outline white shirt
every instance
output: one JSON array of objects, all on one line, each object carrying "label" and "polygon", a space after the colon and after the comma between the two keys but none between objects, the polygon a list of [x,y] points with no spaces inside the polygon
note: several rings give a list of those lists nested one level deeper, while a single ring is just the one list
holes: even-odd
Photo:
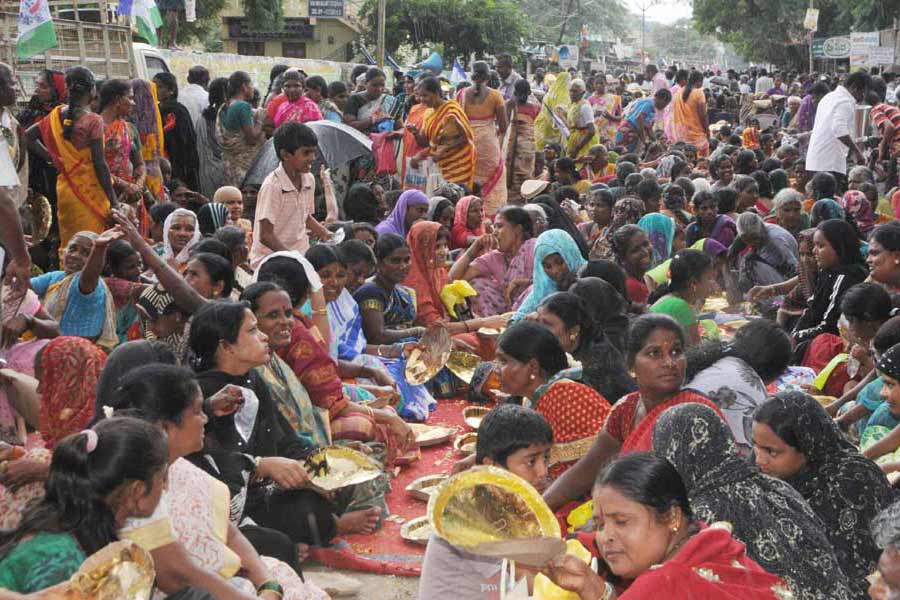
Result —
[{"label": "white shirt", "polygon": [[202,112],[209,105],[208,96],[208,92],[201,86],[196,84],[190,83],[180,89],[178,95],[177,101],[185,106],[190,114],[192,124],[197,122]]},{"label": "white shirt", "polygon": [[756,81],[755,88],[755,93],[765,93],[770,89],[774,87],[774,79],[768,76],[763,77],[759,77]]},{"label": "white shirt", "polygon": [[514,94],[515,83],[522,78],[514,69],[506,79],[501,80],[501,84],[498,90],[503,96],[506,101],[512,98]]},{"label": "white shirt", "polygon": [[751,88],[750,87],[747,83],[740,83],[739,86],[739,92],[742,94],[751,94],[752,92]]},{"label": "white shirt", "polygon": [[809,143],[806,161],[806,169],[813,172],[828,171],[846,174],[848,147],[837,138],[851,135],[855,122],[855,112],[856,100],[843,85],[839,85],[835,90],[825,95],[817,107],[816,117]]}]

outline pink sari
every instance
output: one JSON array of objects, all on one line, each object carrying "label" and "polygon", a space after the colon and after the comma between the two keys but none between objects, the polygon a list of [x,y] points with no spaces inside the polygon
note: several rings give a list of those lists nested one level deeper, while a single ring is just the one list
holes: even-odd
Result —
[{"label": "pink sari", "polygon": [[484,213],[489,218],[493,218],[499,209],[507,203],[506,173],[505,161],[497,131],[495,117],[493,113],[484,118],[473,117],[466,109],[466,95],[464,89],[458,96],[458,100],[467,114],[474,137],[476,151],[475,176],[475,182],[481,184],[481,197],[484,203]]},{"label": "pink sari", "polygon": [[297,101],[293,102],[284,101],[278,108],[275,114],[274,121],[276,128],[287,122],[292,122],[304,123],[310,121],[315,121],[324,119],[317,105],[310,99],[305,96],[301,96]]}]

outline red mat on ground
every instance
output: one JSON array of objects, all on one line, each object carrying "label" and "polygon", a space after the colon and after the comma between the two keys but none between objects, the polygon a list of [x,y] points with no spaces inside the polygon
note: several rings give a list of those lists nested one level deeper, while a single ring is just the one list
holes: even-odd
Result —
[{"label": "red mat on ground", "polygon": [[[314,561],[336,568],[374,573],[416,577],[420,575],[425,546],[406,542],[400,535],[401,524],[386,520],[382,529],[374,534],[345,536],[338,538],[330,547],[313,549],[309,557]],[[416,463],[406,468],[391,482],[392,488],[386,498],[390,513],[407,521],[425,515],[427,511],[427,503],[408,497],[405,487],[420,477],[437,473],[448,473],[454,463],[462,457],[452,448],[452,439],[445,444],[422,449],[421,457]],[[428,425],[457,426],[461,432],[467,429],[463,422],[462,410],[468,404],[461,400],[439,400],[437,408],[428,419]]]}]

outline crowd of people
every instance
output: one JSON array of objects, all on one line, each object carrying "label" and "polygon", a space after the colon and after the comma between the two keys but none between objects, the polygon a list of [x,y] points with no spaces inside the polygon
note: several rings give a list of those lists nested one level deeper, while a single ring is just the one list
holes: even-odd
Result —
[{"label": "crowd of people", "polygon": [[[262,93],[243,71],[213,78],[204,66],[192,67],[184,84],[171,74],[98,82],[86,66],[41,73],[31,99],[19,105],[15,72],[0,63],[0,171],[0,240],[4,249],[0,398],[0,599],[34,597],[68,580],[88,556],[120,538],[136,542],[153,556],[158,592],[173,598],[325,599],[328,595],[301,575],[307,552],[349,534],[370,535],[384,524],[391,477],[421,458],[411,423],[427,423],[440,400],[463,397],[492,407],[479,426],[476,451],[453,470],[489,465],[510,471],[538,489],[578,548],[527,574],[533,588],[587,600],[618,598],[886,599],[900,595],[900,507],[893,483],[900,466],[900,204],[900,115],[892,73],[706,72],[648,65],[642,74],[546,69],[524,78],[505,55],[471,64],[469,80],[457,85],[429,71],[386,74],[377,68],[358,67],[347,81],[332,81],[280,64]],[[431,535],[418,588],[423,600],[497,598],[502,563]],[[307,457],[334,444],[366,452],[383,470],[373,482],[326,494],[311,485]],[[479,364],[470,383],[443,368],[425,385],[407,377],[407,360],[440,328]],[[314,124],[323,120],[370,138],[373,152],[328,165]],[[267,151],[276,157],[272,172],[254,173]]]}]

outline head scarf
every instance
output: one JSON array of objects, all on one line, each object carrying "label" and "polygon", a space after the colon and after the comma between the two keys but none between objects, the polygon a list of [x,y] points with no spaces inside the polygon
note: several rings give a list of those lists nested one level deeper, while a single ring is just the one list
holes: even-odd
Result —
[{"label": "head scarf", "polygon": [[413,188],[402,193],[390,214],[380,223],[376,226],[376,230],[379,235],[387,233],[394,233],[406,238],[407,232],[405,222],[408,207],[414,205],[429,205],[428,197],[422,192]]},{"label": "head scarf", "polygon": [[596,240],[590,254],[591,260],[601,259],[606,260],[616,260],[612,242],[613,236],[623,225],[637,224],[644,212],[644,205],[640,199],[633,197],[625,197],[616,202],[613,208],[610,223]]},{"label": "head scarf", "polygon": [[66,436],[84,429],[93,416],[98,381],[107,357],[101,349],[84,338],[63,336],[53,339],[43,350],[40,361],[41,379],[40,431],[47,448],[51,449]]},{"label": "head scarf", "polygon": [[673,154],[668,154],[661,159],[656,170],[657,177],[667,179],[671,178],[671,172],[677,161],[680,160],[679,157]]},{"label": "head scarf", "polygon": [[900,344],[893,346],[884,353],[877,364],[877,370],[881,373],[885,374],[894,379],[900,380]]},{"label": "head scarf", "polygon": [[652,266],[656,266],[668,259],[671,253],[675,230],[675,224],[672,218],[660,213],[650,213],[642,217],[638,222],[638,226],[646,232],[651,243],[653,255],[653,261]]},{"label": "head scarf", "polygon": [[561,207],[557,200],[546,195],[536,197],[534,202],[542,207],[547,216],[548,222],[547,229],[557,229],[565,231],[575,242],[584,258],[587,258],[589,251],[587,244],[575,225],[566,213]]},{"label": "head scarf", "polygon": [[455,208],[453,226],[451,232],[451,241],[454,248],[467,248],[466,240],[470,236],[474,236],[478,237],[484,234],[483,222],[480,222],[477,228],[473,230],[468,227],[468,211],[473,200],[480,199],[476,196],[470,195],[460,199]]},{"label": "head scarf", "polygon": [[900,500],[882,511],[873,519],[871,527],[874,538],[878,547],[884,549],[891,545],[895,548],[900,548]]},{"label": "head scarf", "polygon": [[212,202],[201,206],[197,214],[197,219],[201,234],[208,236],[212,235],[219,229],[226,225],[230,214],[227,208],[224,204],[216,202]]},{"label": "head scarf", "polygon": [[706,238],[703,242],[702,250],[713,259],[717,258],[718,256],[727,251],[727,248],[717,240],[710,238]]},{"label": "head scarf", "polygon": [[713,410],[701,404],[688,403],[675,406],[665,411],[655,425],[653,437],[654,453],[672,463],[684,482],[691,508],[698,519],[707,523],[726,521],[732,524],[734,537],[746,544],[748,555],[767,571],[783,578],[793,590],[796,598],[852,598],[835,555],[816,515],[796,490],[786,483],[762,474],[739,455],[729,428]]},{"label": "head scarf", "polygon": [[842,207],[855,223],[859,231],[863,236],[867,236],[871,232],[875,225],[875,215],[872,207],[868,199],[864,193],[858,190],[849,190],[844,195],[842,199]]},{"label": "head scarf", "polygon": [[265,263],[272,259],[281,257],[285,258],[289,258],[297,262],[303,269],[309,283],[311,291],[315,292],[324,287],[316,270],[307,258],[297,251],[279,251],[268,255],[258,264],[251,278],[251,283],[256,283],[260,272]]},{"label": "head scarf", "polygon": [[95,420],[102,418],[104,406],[116,408],[118,404],[117,397],[117,390],[121,380],[127,373],[140,367],[151,364],[176,364],[176,356],[170,347],[164,343],[144,340],[128,341],[117,347],[108,357],[97,382],[94,415]]},{"label": "head scarf", "polygon": [[[664,207],[669,210],[676,211],[684,211],[687,200],[684,190],[681,187],[674,184],[668,184],[663,192]],[[673,192],[676,189],[680,190],[681,194]]]},{"label": "head scarf", "polygon": [[814,204],[811,210],[811,226],[814,227],[823,221],[831,219],[845,219],[845,214],[843,208],[835,201],[831,199],[821,199]]},{"label": "head scarf", "polygon": [[533,283],[531,291],[522,303],[514,318],[519,319],[536,310],[541,301],[552,293],[558,291],[556,283],[545,273],[543,266],[543,259],[552,254],[559,254],[565,262],[570,272],[574,274],[587,262],[581,253],[578,246],[568,233],[559,229],[551,229],[542,233],[536,240],[533,273]]},{"label": "head scarf", "polygon": [[411,226],[407,239],[412,258],[409,272],[404,282],[405,285],[414,289],[419,300],[427,297],[433,302],[436,309],[443,313],[443,303],[440,296],[441,291],[448,282],[448,275],[445,266],[436,264],[435,251],[438,232],[442,226],[438,223],[430,221],[420,221]]},{"label": "head scarf", "polygon": [[438,217],[443,213],[447,206],[453,207],[453,203],[445,197],[439,196],[434,196],[429,201],[429,207],[425,217],[429,221],[433,221],[437,222]]},{"label": "head scarf", "polygon": [[880,553],[869,530],[869,524],[876,514],[892,501],[893,494],[885,475],[875,463],[862,456],[852,444],[845,440],[834,421],[816,400],[803,392],[781,392],[768,401],[782,403],[786,409],[795,415],[797,442],[797,450],[803,454],[807,462],[805,469],[786,481],[801,494],[825,525],[825,532],[831,542],[850,587],[858,593],[858,597],[864,597],[868,585],[864,578],[875,568]]},{"label": "head scarf", "polygon": [[[197,215],[188,209],[178,208],[168,215],[164,222],[163,231],[163,259],[167,260],[174,259],[179,264],[187,262],[191,248],[200,240],[201,236],[200,228],[198,224]],[[173,221],[177,216],[186,215],[191,217],[194,221],[194,233],[191,239],[179,253],[175,257],[169,237],[169,232]]]}]

